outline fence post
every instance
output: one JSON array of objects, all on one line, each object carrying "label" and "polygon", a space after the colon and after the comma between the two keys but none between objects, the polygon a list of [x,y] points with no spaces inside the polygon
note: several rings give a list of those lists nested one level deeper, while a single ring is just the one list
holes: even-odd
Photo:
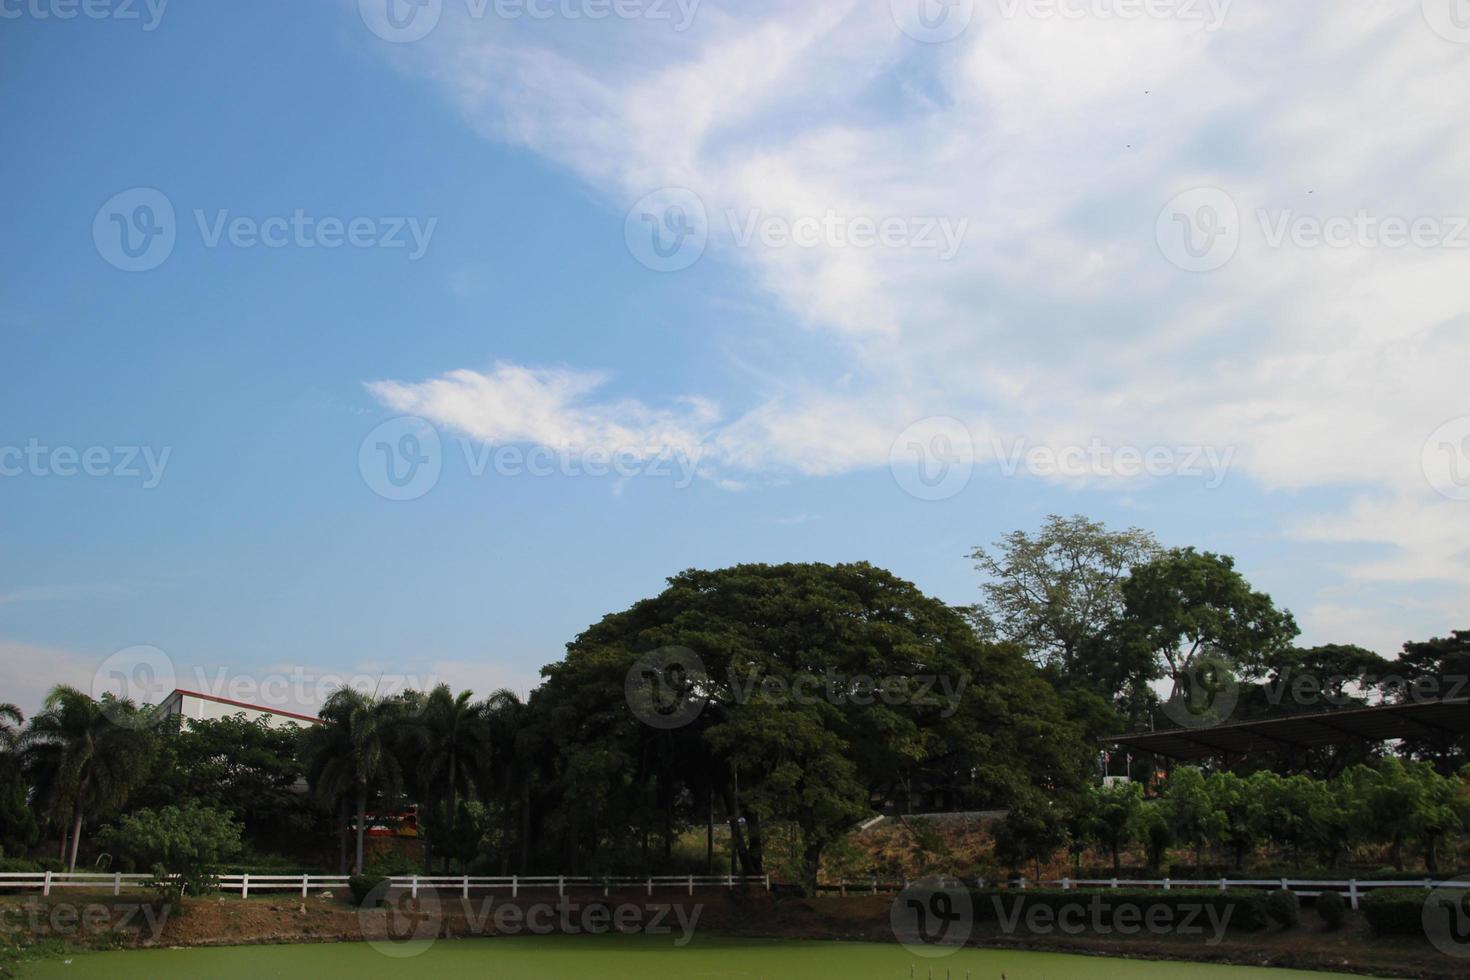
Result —
[{"label": "fence post", "polygon": [[1111,879],[1110,887],[1115,890],[1119,887],[1118,881],[1119,880],[1115,877]]},{"label": "fence post", "polygon": [[413,875],[411,879],[411,899],[417,899],[418,895],[418,875]]},{"label": "fence post", "polygon": [[1350,907],[1357,912],[1359,905],[1359,897],[1356,879],[1350,879],[1349,884],[1349,891]]},{"label": "fence post", "polygon": [[1062,880],[1062,890],[1070,890],[1070,878],[1065,876]]},{"label": "fence post", "polygon": [[463,899],[468,900],[469,898],[469,876],[465,874],[462,880],[463,889],[462,890],[462,895]]},{"label": "fence post", "polygon": [[302,878],[301,896],[304,900],[308,895],[309,877],[307,873],[303,873]]},{"label": "fence post", "polygon": [[1163,879],[1163,890],[1167,892],[1171,890],[1171,880],[1168,876]]},{"label": "fence post", "polygon": [[771,889],[769,872],[764,877],[765,889],[768,893]]},{"label": "fence post", "polygon": [[841,897],[846,897],[846,883],[845,878],[839,879],[839,893]]},{"label": "fence post", "polygon": [[121,872],[114,872],[113,893],[114,896],[119,896],[121,889]]},{"label": "fence post", "polygon": [[249,873],[242,874],[242,889],[241,894],[243,899],[248,897],[249,883]]},{"label": "fence post", "polygon": [[565,879],[565,875],[561,876],[558,876],[558,893],[559,897],[564,897]]},{"label": "fence post", "polygon": [[727,875],[727,889],[733,890],[734,882],[734,878],[733,873]]},{"label": "fence post", "polygon": [[514,898],[518,897],[518,875],[512,875],[512,897]]},{"label": "fence post", "polygon": [[51,889],[52,872],[48,870],[44,873],[43,890],[43,896],[49,896]]},{"label": "fence post", "polygon": [[647,893],[650,897],[653,892],[653,880],[651,874],[647,880]]},{"label": "fence post", "polygon": [[871,882],[871,892],[874,896],[878,894],[878,884],[876,878],[873,878]]},{"label": "fence post", "polygon": [[1024,875],[1019,877],[1019,890],[1026,890],[1026,879]]},{"label": "fence post", "polygon": [[605,875],[604,880],[604,897],[608,897],[609,893],[609,880]]},{"label": "fence post", "polygon": [[1222,877],[1219,881],[1220,892],[1224,892],[1227,891],[1227,878]]},{"label": "fence post", "polygon": [[688,894],[692,896],[694,892],[694,877],[692,874],[688,876]]}]

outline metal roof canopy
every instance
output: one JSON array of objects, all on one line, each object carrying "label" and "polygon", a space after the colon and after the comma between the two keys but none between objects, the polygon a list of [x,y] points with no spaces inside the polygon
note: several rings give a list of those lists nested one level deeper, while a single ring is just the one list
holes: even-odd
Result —
[{"label": "metal roof canopy", "polygon": [[1470,736],[1470,698],[1386,705],[1294,715],[1193,729],[1133,733],[1099,740],[1179,760],[1190,760],[1226,755],[1253,755],[1365,741],[1383,741],[1415,736]]}]

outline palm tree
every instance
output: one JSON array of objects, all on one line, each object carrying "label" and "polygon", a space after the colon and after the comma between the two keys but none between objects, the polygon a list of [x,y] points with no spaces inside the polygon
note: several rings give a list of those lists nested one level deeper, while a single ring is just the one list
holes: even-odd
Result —
[{"label": "palm tree", "polygon": [[18,707],[11,703],[0,703],[0,754],[8,754],[16,751],[19,744],[21,726],[24,721],[24,716]]},{"label": "palm tree", "polygon": [[19,708],[11,703],[0,703],[0,745],[9,750],[15,747],[19,737],[20,727],[25,718]]},{"label": "palm tree", "polygon": [[354,873],[363,873],[367,802],[371,794],[394,795],[402,788],[402,767],[395,752],[395,743],[399,737],[404,715],[402,701],[367,694],[352,688],[344,687],[334,692],[326,701],[320,713],[326,724],[314,728],[304,735],[304,750],[308,765],[308,778],[319,798],[331,805],[352,800],[356,814]]},{"label": "palm tree", "polygon": [[[455,696],[447,685],[439,684],[416,706],[417,716],[409,735],[407,749],[415,755],[419,783],[426,795],[424,802],[434,804],[434,811],[445,825],[453,821],[461,798],[470,797],[478,790],[488,792],[492,753],[486,705],[472,702],[472,692],[465,691]],[[426,847],[425,859],[427,868],[432,857]]]},{"label": "palm tree", "polygon": [[38,798],[44,813],[62,824],[62,847],[66,849],[69,822],[69,838],[68,871],[75,871],[83,825],[125,802],[130,792],[148,778],[156,745],[151,731],[139,723],[141,717],[133,702],[107,695],[99,702],[74,687],[59,685],[50,692],[42,709],[19,736],[19,748],[39,790]]},{"label": "palm tree", "polygon": [[505,799],[514,800],[519,819],[517,834],[519,855],[517,864],[519,872],[523,874],[528,870],[530,851],[533,782],[539,765],[547,761],[539,731],[533,726],[529,706],[516,693],[502,688],[489,696],[484,703],[484,712],[493,750],[488,792],[498,793]]}]

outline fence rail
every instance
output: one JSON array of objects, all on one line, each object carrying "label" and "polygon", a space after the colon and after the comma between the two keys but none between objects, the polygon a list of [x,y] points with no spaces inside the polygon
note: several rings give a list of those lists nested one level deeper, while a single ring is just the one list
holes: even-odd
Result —
[{"label": "fence rail", "polygon": [[[639,876],[527,876],[401,875],[389,878],[393,886],[407,889],[416,898],[420,889],[455,890],[467,899],[475,891],[507,890],[515,898],[522,890],[545,891],[555,888],[561,897],[569,890],[600,890],[605,897],[614,889],[641,888],[652,896],[655,889],[684,888],[691,896],[697,888],[726,888],[758,886],[770,891],[770,877],[725,875]],[[48,897],[53,889],[82,888],[109,890],[116,896],[126,889],[146,888],[153,877],[147,874],[32,872],[0,873],[0,889],[38,889]],[[306,897],[310,892],[348,888],[349,875],[221,874],[219,890],[248,897],[251,892],[288,891]]]},{"label": "fence rail", "polygon": [[[523,891],[546,891],[555,888],[559,897],[570,891],[601,891],[605,897],[614,889],[643,889],[651,897],[656,889],[682,889],[692,895],[697,888],[771,887],[770,876],[698,875],[616,876],[506,876],[403,875],[390,877],[391,883],[417,897],[419,890],[458,891],[465,899],[475,892],[507,891],[515,898]],[[1339,880],[1279,878],[1217,879],[1136,879],[1130,878],[1029,880],[1023,877],[1004,884],[1019,889],[1034,887],[1137,889],[1209,889],[1264,888],[1288,890],[1310,898],[1328,891],[1340,892],[1356,910],[1363,895],[1374,889],[1470,889],[1470,880]],[[0,872],[0,889],[37,889],[48,897],[54,889],[85,888],[121,895],[122,891],[147,888],[151,874],[30,872]],[[253,892],[292,892],[306,898],[311,892],[348,888],[347,875],[228,874],[220,876],[220,891],[248,897]],[[866,878],[819,884],[819,890],[849,895],[902,891],[911,880]],[[990,884],[984,879],[951,879],[960,884],[983,888]]]},{"label": "fence rail", "polygon": [[[945,878],[963,886],[986,887],[1000,885],[1024,890],[1029,887],[1059,887],[1064,890],[1079,888],[1138,888],[1168,891],[1176,888],[1225,890],[1241,888],[1266,888],[1287,890],[1304,897],[1316,897],[1328,891],[1335,891],[1347,898],[1352,908],[1358,909],[1362,896],[1371,890],[1386,888],[1433,890],[1437,888],[1470,889],[1470,880],[1437,880],[1426,878],[1410,880],[1343,880],[1268,878],[1234,879],[1189,879],[1179,878],[1145,879],[1116,878],[1104,879],[1053,879],[1033,880],[1023,877],[1007,882],[988,882],[984,879]],[[901,891],[913,883],[910,879],[887,880],[869,879],[846,879],[818,885],[819,891],[837,892],[842,895]]]}]

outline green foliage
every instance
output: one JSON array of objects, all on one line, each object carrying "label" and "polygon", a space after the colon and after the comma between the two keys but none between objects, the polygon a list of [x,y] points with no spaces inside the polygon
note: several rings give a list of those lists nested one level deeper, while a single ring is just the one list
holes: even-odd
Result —
[{"label": "green foliage", "polygon": [[1228,826],[1224,816],[1218,809],[1202,771],[1194,767],[1181,767],[1172,774],[1166,786],[1164,797],[1168,822],[1174,838],[1178,841],[1192,846],[1196,856],[1196,867],[1201,864],[1204,845],[1218,836]]},{"label": "green foliage", "polygon": [[311,800],[294,789],[305,772],[297,753],[303,730],[289,725],[272,726],[265,718],[249,720],[242,714],[220,719],[188,719],[181,728],[160,725],[157,762],[152,777],[131,797],[130,806],[156,808],[187,799],[230,814],[240,821],[254,840],[290,837],[302,826],[315,823]]},{"label": "green foliage", "polygon": [[1424,937],[1423,919],[1426,900],[1430,893],[1422,889],[1376,889],[1366,894],[1360,901],[1360,910],[1377,934]]},{"label": "green foliage", "polygon": [[84,825],[125,805],[131,793],[148,779],[157,751],[157,739],[149,717],[130,701],[107,694],[98,702],[77,689],[63,685],[52,689],[41,712],[33,718],[19,739],[23,762],[35,789],[35,802],[44,817],[72,836],[67,868],[74,871]]},{"label": "green foliage", "polygon": [[116,825],[104,828],[98,835],[99,844],[114,851],[120,859],[138,867],[151,867],[156,889],[165,900],[177,904],[182,896],[199,894],[217,887],[217,875],[221,865],[241,852],[241,827],[231,816],[191,801],[180,806],[168,806],[155,810],[139,810],[122,818]]},{"label": "green foliage", "polygon": [[1117,648],[1106,643],[1124,612],[1122,584],[1132,568],[1158,556],[1162,550],[1151,533],[1137,528],[1115,531],[1079,515],[1067,519],[1052,514],[1035,536],[1017,530],[994,544],[994,552],[977,546],[970,555],[988,579],[982,586],[983,599],[973,612],[983,637],[1020,645],[1040,663],[1056,668],[1062,676],[1109,695],[1147,668],[1121,663]]},{"label": "green foliage", "polygon": [[1293,928],[1300,923],[1300,903],[1296,894],[1286,889],[1278,889],[1270,892],[1266,897],[1264,912],[1271,922],[1283,928]]},{"label": "green foliage", "polygon": [[1345,923],[1348,910],[1347,903],[1340,893],[1333,891],[1326,891],[1319,895],[1315,902],[1315,909],[1326,925],[1329,931],[1339,931]]},{"label": "green foliage", "polygon": [[1108,849],[1112,858],[1114,874],[1119,871],[1120,851],[1138,837],[1144,829],[1142,786],[1129,782],[1108,787],[1096,786],[1089,791],[1087,805],[1090,818],[1090,836]]},{"label": "green foliage", "polygon": [[1032,861],[1037,867],[1036,876],[1040,878],[1040,864],[1051,857],[1066,840],[1065,811],[1044,794],[1034,790],[1026,790],[1018,796],[1006,816],[995,829],[995,849],[998,859],[1017,869],[1024,861]]},{"label": "green foliage", "polygon": [[1298,629],[1290,612],[1277,609],[1268,594],[1252,590],[1245,578],[1235,571],[1233,558],[1187,548],[1175,549],[1135,569],[1122,588],[1125,606],[1124,626],[1132,643],[1139,644],[1156,658],[1157,675],[1179,680],[1186,677],[1200,654],[1226,659],[1250,676],[1282,662]]},{"label": "green foliage", "polygon": [[355,819],[355,871],[363,872],[367,806],[372,799],[392,800],[403,788],[407,755],[402,751],[412,703],[402,698],[380,698],[346,686],[332,693],[320,713],[326,723],[303,734],[301,748],[308,767],[309,781],[319,800],[331,808],[351,806]]},{"label": "green foliage", "polygon": [[[753,565],[676,575],[662,594],[598,622],[569,645],[566,659],[545,669],[546,681],[531,702],[556,750],[546,753],[540,787],[551,812],[540,829],[565,852],[618,852],[657,833],[669,856],[682,799],[690,801],[697,820],[717,802],[732,834],[741,874],[762,874],[766,829],[786,820],[798,827],[802,883],[812,889],[822,852],[881,800],[903,801],[914,785],[944,791],[957,805],[1004,806],[1033,785],[1064,793],[1075,789],[1086,766],[1086,746],[1051,688],[1016,648],[982,643],[958,613],[881,569],[860,565]],[[644,725],[627,706],[624,682],[643,656],[666,646],[688,648],[705,667],[688,688],[703,708],[687,727],[667,732]],[[848,685],[860,678],[896,680],[900,697],[876,698]],[[788,693],[813,680],[808,698]],[[923,685],[922,677],[943,681],[947,689]],[[827,678],[839,679],[834,696],[826,688]]]},{"label": "green foliage", "polygon": [[386,876],[375,874],[351,875],[347,881],[357,907],[363,907],[374,890],[390,879]]}]

